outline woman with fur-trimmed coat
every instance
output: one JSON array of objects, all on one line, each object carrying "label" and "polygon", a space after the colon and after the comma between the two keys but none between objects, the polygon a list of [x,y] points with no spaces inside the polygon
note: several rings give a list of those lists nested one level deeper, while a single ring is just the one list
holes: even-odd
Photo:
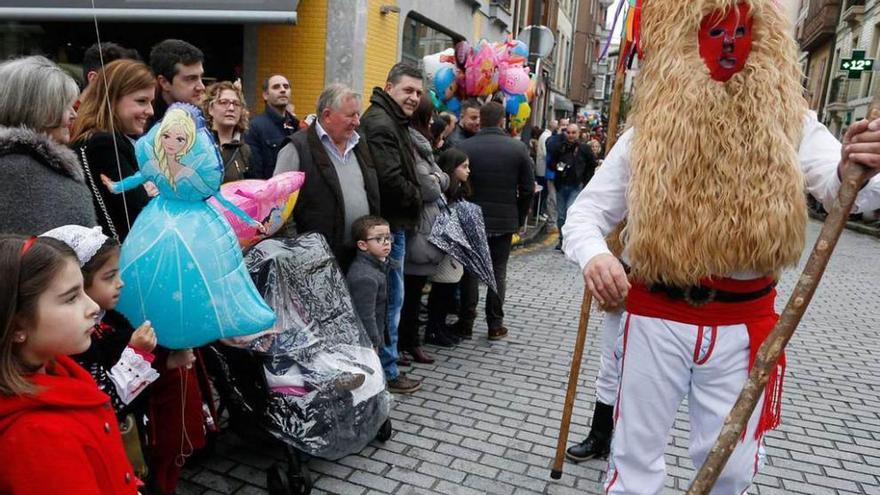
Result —
[{"label": "woman with fur-trimmed coat", "polygon": [[0,232],[26,234],[30,235],[44,232],[63,225],[75,224],[89,227],[98,225],[89,190],[85,184],[82,170],[73,151],[61,144],[55,142],[46,135],[23,127],[0,127],[0,208],[4,213],[0,218]]},{"label": "woman with fur-trimmed coat", "polygon": [[70,127],[76,116],[73,107],[79,92],[76,82],[54,63],[44,57],[34,56],[10,60],[0,64],[0,212],[0,233],[38,234],[60,226],[72,224],[90,227],[98,225],[91,198],[75,154],[65,146],[70,142]]}]

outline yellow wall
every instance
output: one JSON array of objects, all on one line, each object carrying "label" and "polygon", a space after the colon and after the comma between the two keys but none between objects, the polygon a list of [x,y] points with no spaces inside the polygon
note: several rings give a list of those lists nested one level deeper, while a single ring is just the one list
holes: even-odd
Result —
[{"label": "yellow wall", "polygon": [[368,0],[365,55],[364,66],[364,80],[363,97],[364,109],[368,106],[373,87],[384,85],[387,74],[391,67],[399,60],[398,51],[398,38],[399,14],[393,13],[382,15],[380,11],[380,5],[396,5],[396,0]]},{"label": "yellow wall", "polygon": [[[257,84],[262,85],[263,80],[270,74],[279,73],[286,75],[290,79],[296,115],[301,118],[310,113],[314,113],[317,99],[324,86],[327,13],[327,0],[301,0],[297,9],[298,24],[294,26],[262,25],[257,28]],[[261,113],[265,105],[260,96],[253,106]],[[262,95],[261,86],[257,93]]]},{"label": "yellow wall", "polygon": [[473,35],[471,38],[475,44],[477,41],[481,39],[481,15],[479,11],[475,9],[473,16]]}]

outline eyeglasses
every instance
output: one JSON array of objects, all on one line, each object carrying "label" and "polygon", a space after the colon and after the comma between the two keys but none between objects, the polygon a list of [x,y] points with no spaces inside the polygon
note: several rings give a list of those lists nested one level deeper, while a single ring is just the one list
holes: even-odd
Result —
[{"label": "eyeglasses", "polygon": [[238,100],[234,100],[220,99],[221,100],[216,100],[215,103],[216,104],[222,107],[227,107],[232,106],[236,108],[238,108],[242,107],[242,103]]},{"label": "eyeglasses", "polygon": [[378,243],[379,244],[384,244],[388,243],[390,244],[392,240],[392,236],[388,235],[390,236],[379,236],[367,238],[364,240],[369,241],[374,241]]}]

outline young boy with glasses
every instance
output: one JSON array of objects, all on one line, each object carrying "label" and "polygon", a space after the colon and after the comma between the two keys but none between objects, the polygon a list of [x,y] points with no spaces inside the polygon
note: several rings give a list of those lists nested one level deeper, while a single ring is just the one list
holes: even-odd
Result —
[{"label": "young boy with glasses", "polygon": [[[396,346],[396,342],[391,340],[387,324],[387,279],[392,261],[388,258],[391,251],[392,236],[388,222],[380,217],[366,215],[355,220],[352,225],[352,239],[356,244],[358,250],[356,256],[349,269],[347,279],[355,309],[377,352],[384,346]],[[407,377],[404,373],[400,373],[396,378],[388,381],[388,389],[394,393],[413,393],[421,387],[421,382]]]},{"label": "young boy with glasses", "polygon": [[352,224],[352,238],[356,243],[358,251],[348,271],[347,279],[355,309],[374,347],[379,350],[388,340],[386,322],[387,304],[387,274],[389,265],[387,260],[391,247],[391,236],[389,223],[381,217],[367,215],[359,218]]}]

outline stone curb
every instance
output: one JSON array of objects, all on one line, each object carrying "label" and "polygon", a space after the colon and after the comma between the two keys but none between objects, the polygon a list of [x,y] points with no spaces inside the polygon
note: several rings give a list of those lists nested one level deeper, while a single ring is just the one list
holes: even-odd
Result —
[{"label": "stone curb", "polygon": [[[855,221],[848,221],[845,228],[862,234],[869,235],[880,238],[880,228]],[[818,214],[810,210],[809,214],[811,218],[821,221],[824,221],[825,215]]]}]

